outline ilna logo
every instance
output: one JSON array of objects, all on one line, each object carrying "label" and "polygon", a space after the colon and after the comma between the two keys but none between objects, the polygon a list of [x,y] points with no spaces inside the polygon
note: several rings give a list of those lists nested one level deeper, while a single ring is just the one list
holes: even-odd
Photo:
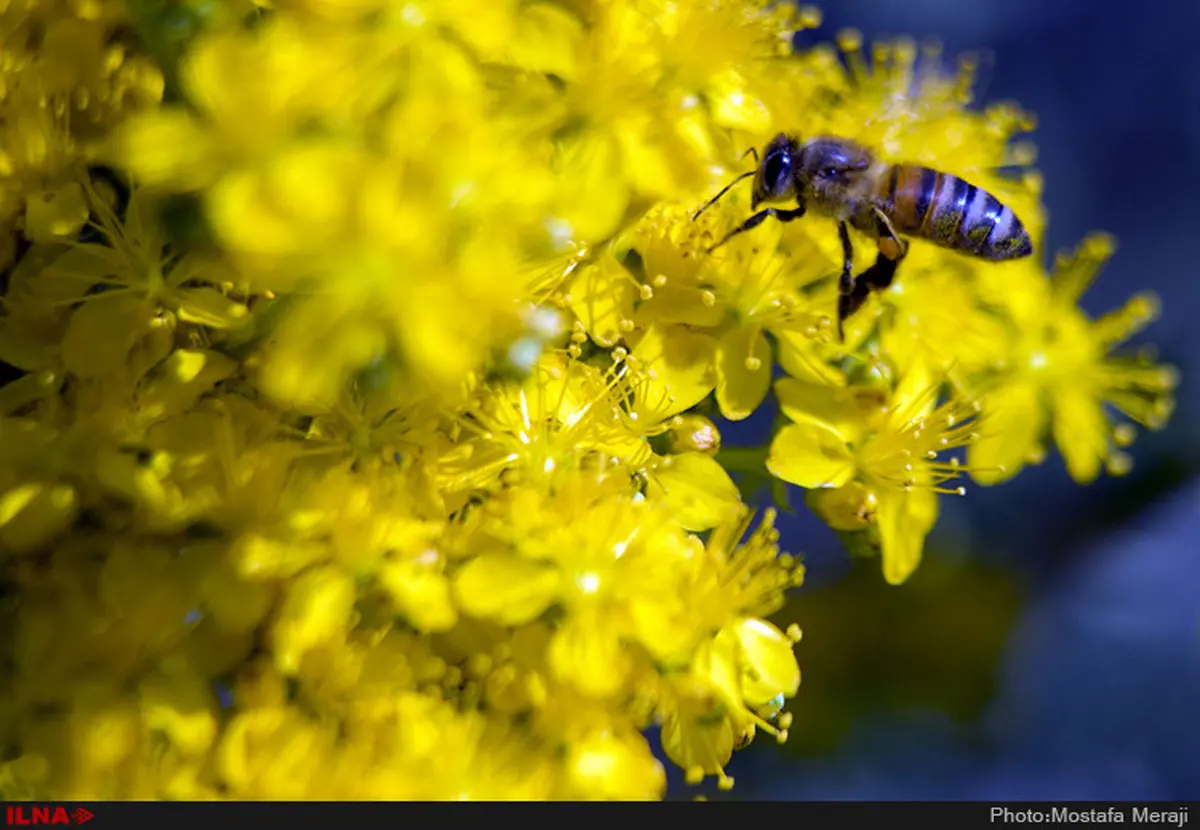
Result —
[{"label": "ilna logo", "polygon": [[63,806],[7,805],[5,809],[6,824],[10,826],[37,825],[81,825],[91,820],[95,816],[92,812],[80,806],[70,811]]}]

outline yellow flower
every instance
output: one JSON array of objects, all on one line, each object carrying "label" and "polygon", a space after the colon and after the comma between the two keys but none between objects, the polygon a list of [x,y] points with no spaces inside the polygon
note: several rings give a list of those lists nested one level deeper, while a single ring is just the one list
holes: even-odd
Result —
[{"label": "yellow flower", "polygon": [[548,646],[547,661],[554,676],[597,698],[614,696],[628,685],[639,653],[629,647],[635,643],[653,655],[666,657],[687,648],[698,634],[691,628],[673,586],[672,569],[684,568],[692,550],[687,538],[665,509],[636,495],[627,477],[594,473],[564,477],[559,487],[542,495],[534,485],[513,489],[489,502],[498,513],[484,521],[495,550],[468,560],[455,576],[455,595],[464,612],[512,626],[539,619],[552,605],[561,609],[562,617]]},{"label": "yellow flower", "polygon": [[[218,29],[200,37],[185,58],[182,84],[194,109],[167,108],[127,123],[109,143],[107,153],[132,170],[147,187],[174,192],[200,191],[212,230],[259,290],[301,290],[274,328],[272,345],[263,355],[260,383],[278,399],[328,406],[353,374],[380,360],[400,357],[403,370],[444,390],[519,332],[522,264],[517,235],[542,226],[553,194],[546,173],[538,185],[539,147],[523,144],[502,120],[487,120],[481,74],[459,44],[405,20],[378,16],[370,27],[276,14],[252,31]],[[489,313],[469,319],[457,313],[464,302]],[[503,164],[488,149],[509,146]],[[416,67],[417,82],[408,83],[407,67]],[[249,83],[243,68],[255,67]]]},{"label": "yellow flower", "polygon": [[34,800],[34,794],[45,789],[48,764],[45,756],[29,753],[0,765],[0,790],[6,798],[17,800]]},{"label": "yellow flower", "polygon": [[1170,367],[1157,366],[1146,358],[1110,356],[1110,350],[1147,325],[1157,313],[1157,301],[1149,294],[1133,296],[1123,307],[1096,320],[1089,319],[1075,304],[1113,251],[1112,239],[1096,235],[1085,240],[1073,256],[1060,256],[1049,281],[1032,277],[1039,299],[1015,310],[1012,354],[1000,374],[986,386],[979,440],[968,450],[974,478],[983,483],[995,483],[1013,476],[1027,463],[1041,458],[1043,433],[1049,420],[1052,434],[1073,479],[1084,484],[1097,477],[1103,463],[1113,474],[1127,473],[1132,461],[1121,449],[1133,440],[1130,424],[1112,424],[1103,407],[1109,405],[1151,430],[1163,427],[1172,412],[1176,372]]},{"label": "yellow flower", "polygon": [[645,479],[648,490],[662,499],[688,530],[707,530],[740,507],[740,495],[726,472],[712,458],[694,451],[663,457],[654,453],[649,440],[665,433],[675,421],[671,417],[681,403],[674,394],[696,394],[677,383],[672,390],[664,388],[660,371],[670,365],[668,357],[655,355],[652,335],[644,341],[642,351],[603,372],[585,363],[555,354],[544,356],[525,382],[497,384],[460,421],[465,439],[444,456],[439,472],[446,485],[456,489],[492,487],[503,478],[557,477],[559,469],[571,472],[582,462],[604,464],[607,456],[626,464],[629,472]]},{"label": "yellow flower", "polygon": [[[90,188],[89,206],[100,215],[99,227],[106,243],[71,243],[60,248],[60,256],[48,256],[44,269],[36,277],[38,285],[17,284],[15,293],[30,302],[57,305],[75,304],[61,341],[62,366],[80,378],[99,378],[127,366],[134,380],[168,354],[172,342],[158,333],[172,334],[177,321],[219,329],[234,329],[248,322],[247,307],[218,290],[213,284],[228,282],[228,273],[201,256],[189,255],[176,259],[164,253],[165,238],[143,190],[133,190],[122,222],[105,202]],[[213,354],[207,362],[210,373],[214,362],[233,363],[223,356]],[[185,370],[192,380],[204,371],[203,365]]]},{"label": "yellow flower", "polygon": [[506,469],[523,476],[553,475],[558,469],[571,469],[590,454],[606,453],[627,458],[636,463],[644,462],[650,449],[625,430],[617,406],[621,381],[619,374],[604,371],[561,354],[544,355],[524,382],[502,381],[482,390],[478,404],[468,409],[456,424],[457,446],[442,456],[439,474],[448,490],[491,486]]},{"label": "yellow flower", "polygon": [[173,673],[149,677],[140,686],[139,695],[147,728],[164,733],[167,739],[185,755],[202,757],[213,743],[218,729],[215,700],[204,678],[185,671],[177,671]]},{"label": "yellow flower", "polygon": [[665,771],[642,740],[625,739],[601,732],[573,745],[566,763],[570,774],[572,788],[583,798],[625,800],[657,800],[665,790],[666,782]]},{"label": "yellow flower", "polygon": [[762,617],[781,607],[786,590],[801,583],[803,571],[790,556],[779,555],[773,511],[768,511],[758,528],[744,543],[738,544],[750,523],[743,517],[714,529],[704,550],[707,567],[693,570],[693,581],[687,590],[695,599],[696,611],[716,634],[693,653],[687,672],[667,676],[661,709],[664,750],[695,781],[705,775],[716,775],[723,788],[733,785],[723,770],[734,749],[748,742],[758,727],[784,741],[790,716],[780,717],[778,727],[770,722],[769,704],[794,696],[801,678],[792,648],[800,633],[796,629],[785,635]]},{"label": "yellow flower", "polygon": [[[897,281],[885,295],[886,310],[881,314],[879,343],[882,349],[902,372],[917,364],[933,365],[955,378],[973,378],[989,372],[1007,359],[1011,346],[1010,332],[1003,319],[981,302],[972,280],[972,269],[969,263],[947,259],[923,247],[915,245],[905,259],[903,283]],[[1013,269],[1002,265],[998,269],[1007,273]]]},{"label": "yellow flower", "polygon": [[696,612],[706,617],[706,626],[713,630],[721,630],[748,617],[766,617],[782,606],[786,591],[802,583],[804,569],[791,555],[781,555],[777,545],[779,536],[774,524],[776,515],[774,510],[766,511],[755,531],[743,540],[750,526],[750,511],[744,508],[740,515],[713,528],[705,547],[705,568],[693,572],[696,581],[688,591],[694,595]]},{"label": "yellow flower", "polygon": [[334,746],[335,736],[327,729],[308,720],[294,707],[281,706],[254,709],[239,713],[225,729],[216,754],[217,775],[228,791],[243,799],[280,800],[317,797],[328,790],[324,767]]},{"label": "yellow flower", "polygon": [[474,712],[460,713],[436,698],[414,694],[360,700],[346,718],[343,739],[330,761],[323,790],[335,797],[392,800],[542,800],[555,796],[560,776],[547,751],[515,730],[505,728]]},{"label": "yellow flower", "polygon": [[[777,477],[805,488],[831,490],[816,497],[819,512],[835,527],[855,529],[870,525],[878,536],[885,578],[892,584],[903,583],[918,565],[925,538],[937,517],[937,493],[961,494],[961,488],[945,486],[961,472],[956,459],[940,460],[938,454],[966,444],[973,436],[975,407],[955,398],[936,406],[939,385],[929,370],[917,364],[901,377],[892,391],[878,385],[823,387],[788,378],[777,382],[776,389],[783,410],[794,423],[782,428],[772,443],[767,467]],[[848,503],[841,497],[852,494],[856,497]]]},{"label": "yellow flower", "polygon": [[690,783],[698,783],[705,775],[716,775],[720,788],[729,790],[734,782],[723,770],[734,750],[748,744],[758,727],[775,735],[779,741],[786,740],[790,717],[782,716],[779,729],[756,711],[766,712],[774,699],[795,695],[801,678],[792,652],[793,640],[763,620],[743,619],[725,629],[699,649],[689,672],[667,679],[662,730],[663,749],[685,772]]},{"label": "yellow flower", "polygon": [[331,639],[344,637],[349,624],[354,598],[354,585],[345,574],[330,568],[319,568],[303,573],[289,587],[271,628],[272,644],[280,670],[286,673],[295,673],[307,651]]},{"label": "yellow flower", "polygon": [[719,3],[703,3],[695,11],[683,11],[659,0],[646,4],[611,4],[603,7],[582,43],[560,117],[573,128],[559,153],[558,173],[576,185],[564,192],[560,215],[569,229],[570,238],[603,239],[615,233],[635,201],[670,198],[685,187],[694,186],[714,143],[712,131],[720,116],[707,124],[701,102],[703,95],[716,104],[739,93],[736,82],[719,85],[732,45],[705,50],[703,62],[684,56],[688,49],[717,40],[716,35],[737,33],[734,43],[757,55],[774,54],[783,27],[759,12],[760,6],[723,9]]},{"label": "yellow flower", "polygon": [[79,169],[88,161],[90,145],[131,112],[158,104],[164,92],[163,75],[150,59],[129,46],[121,34],[130,25],[125,4],[108,0],[80,3],[58,1],[9,3],[0,12],[0,31],[4,32],[4,57],[0,68],[0,266],[7,267],[16,251],[17,233],[34,242],[67,241],[79,232],[88,218],[86,200],[78,180]]},{"label": "yellow flower", "polygon": [[[761,404],[770,386],[772,351],[767,335],[778,345],[780,364],[797,366],[797,375],[809,367],[817,378],[839,379],[836,369],[823,365],[829,355],[821,353],[821,344],[830,337],[831,319],[820,311],[805,290],[820,274],[779,223],[773,223],[761,234],[734,240],[725,251],[712,258],[700,259],[707,265],[697,275],[724,314],[714,361],[716,399],[724,416],[736,421],[747,417]],[[711,243],[711,227],[699,231]],[[720,215],[726,218],[735,215],[727,208]],[[699,248],[692,248],[692,259],[698,259]]]},{"label": "yellow flower", "polygon": [[705,258],[704,245],[712,241],[711,215],[698,224],[676,206],[652,210],[632,232],[631,251],[641,283],[609,253],[594,264],[580,268],[565,296],[595,342],[609,346],[621,335],[633,347],[632,354],[649,372],[642,382],[644,398],[661,402],[655,414],[660,420],[691,406],[713,391],[723,416],[732,420],[745,419],[761,404],[769,389],[773,357],[770,336],[778,345],[781,364],[795,366],[798,374],[810,366],[815,378],[838,378],[837,370],[825,365],[819,347],[830,331],[830,318],[817,313],[803,289],[818,271],[798,272],[792,252],[780,247],[781,229],[777,223],[764,227],[754,239],[741,238],[733,244],[734,257]]}]

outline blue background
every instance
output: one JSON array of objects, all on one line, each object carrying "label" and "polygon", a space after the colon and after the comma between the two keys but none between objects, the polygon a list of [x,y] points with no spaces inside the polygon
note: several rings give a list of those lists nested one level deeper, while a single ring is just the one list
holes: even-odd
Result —
[{"label": "blue background", "polygon": [[[781,522],[784,548],[803,552],[810,572],[779,621],[799,623],[807,635],[797,649],[805,681],[790,709],[796,718],[789,744],[777,748],[766,735],[735,756],[730,772],[739,779],[733,793],[714,797],[752,799],[1200,799],[1200,504],[1197,357],[1200,353],[1200,209],[1200,4],[1184,0],[1157,0],[1137,6],[1106,0],[840,0],[822,7],[825,23],[805,40],[830,39],[842,26],[860,29],[869,39],[901,35],[941,40],[947,54],[986,49],[996,60],[982,78],[986,100],[1015,99],[1039,117],[1035,134],[1050,220],[1046,258],[1096,229],[1118,237],[1120,250],[1082,300],[1089,313],[1103,314],[1140,289],[1154,290],[1163,301],[1163,316],[1136,341],[1157,343],[1161,357],[1184,371],[1177,412],[1166,431],[1138,436],[1133,474],[1080,488],[1070,481],[1057,454],[1000,488],[972,487],[968,499],[943,499],[944,514],[917,575],[900,589],[884,585],[877,560],[850,561],[832,534],[800,508]],[[726,432],[729,443],[753,443],[771,421],[767,413]],[[671,794],[682,799],[697,793],[675,778]]]}]

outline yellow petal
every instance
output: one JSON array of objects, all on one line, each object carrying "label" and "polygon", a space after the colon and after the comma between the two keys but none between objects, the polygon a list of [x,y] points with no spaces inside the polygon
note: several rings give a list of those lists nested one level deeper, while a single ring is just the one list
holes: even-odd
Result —
[{"label": "yellow petal", "polygon": [[982,410],[978,422],[979,438],[969,446],[967,456],[971,477],[983,485],[995,484],[1008,480],[1023,468],[1038,452],[1045,420],[1043,407],[1037,387],[1033,384],[1011,383],[988,393],[982,403]]},{"label": "yellow petal", "polygon": [[277,667],[285,674],[295,674],[305,653],[317,645],[344,634],[348,626],[355,598],[355,587],[350,575],[334,567],[324,566],[307,571],[297,577],[286,589],[284,601],[270,632],[270,641],[273,647]]},{"label": "yellow petal", "polygon": [[628,206],[629,193],[616,142],[603,131],[589,131],[566,143],[561,148],[560,168],[561,181],[570,182],[563,195],[562,219],[568,224],[566,229],[571,240],[603,240],[617,230]]},{"label": "yellow petal", "polygon": [[[0,387],[0,415],[8,415],[39,401],[45,400],[60,393],[64,378],[62,372],[45,371],[26,374]],[[0,360],[4,360],[2,344],[0,346]],[[0,341],[2,341],[2,329],[0,329]]]},{"label": "yellow petal", "polygon": [[588,333],[596,343],[605,347],[611,347],[623,336],[622,323],[633,318],[636,289],[630,274],[611,256],[606,256],[596,264],[583,267],[570,284],[568,293],[571,309],[584,325]]},{"label": "yellow petal", "polygon": [[396,604],[401,613],[420,631],[431,632],[447,630],[457,622],[457,611],[451,599],[450,583],[441,572],[416,561],[411,560],[402,562],[389,562],[384,564],[379,573],[379,583]]},{"label": "yellow petal", "polygon": [[105,488],[122,497],[138,503],[146,509],[162,515],[168,514],[178,497],[178,488],[163,480],[169,472],[169,456],[164,463],[159,459],[152,457],[148,459],[137,453],[117,448],[105,448],[98,453],[95,464],[95,472],[98,482]]},{"label": "yellow petal", "polygon": [[717,300],[712,292],[679,280],[668,280],[663,286],[654,285],[651,299],[639,305],[634,319],[639,325],[647,327],[655,323],[675,323],[701,328],[711,328],[720,325],[725,319],[728,313],[726,306]]},{"label": "yellow petal", "polygon": [[8,550],[19,554],[31,551],[48,543],[69,526],[75,519],[78,509],[78,498],[74,488],[65,484],[53,485],[32,482],[12,489],[0,496],[0,543]]},{"label": "yellow petal", "polygon": [[577,445],[579,449],[596,449],[624,462],[632,468],[642,468],[653,455],[653,450],[645,437],[630,433],[626,428],[615,428],[606,431],[595,440],[584,439]]},{"label": "yellow petal", "polygon": [[531,621],[543,613],[558,596],[560,584],[559,574],[556,570],[517,556],[502,554],[487,554],[472,560],[455,575],[454,584],[455,597],[460,608],[466,613],[479,617],[490,618],[506,625],[520,625]]},{"label": "yellow petal", "polygon": [[[249,632],[256,628],[269,613],[277,594],[276,582],[268,581],[252,581],[241,578],[227,559],[203,575],[200,580],[200,594],[205,610],[221,630],[228,632]],[[218,544],[185,548],[184,555],[205,559],[219,557],[224,553]]]},{"label": "yellow petal", "polygon": [[350,307],[340,306],[341,300],[336,296],[304,303],[290,309],[278,336],[266,354],[258,381],[259,388],[276,398],[306,406],[330,407],[348,373],[370,362],[373,356],[384,354],[387,349],[386,335],[359,312],[359,325],[343,325],[346,315],[355,313]]},{"label": "yellow petal", "polygon": [[576,72],[578,46],[583,30],[580,20],[563,9],[546,2],[538,2],[523,7],[517,22],[516,34],[508,46],[513,63],[523,68],[541,74],[553,75],[568,81],[573,80]]},{"label": "yellow petal", "polygon": [[651,326],[634,349],[633,354],[647,371],[644,383],[639,384],[638,414],[650,420],[661,420],[686,410],[705,398],[712,391],[714,384],[712,365],[717,343],[711,336],[694,332],[680,326]]},{"label": "yellow petal", "polygon": [[631,184],[640,195],[650,198],[662,199],[671,198],[679,192],[680,185],[675,174],[675,168],[679,166],[679,157],[684,149],[674,137],[653,123],[628,123],[617,134],[623,165]]},{"label": "yellow petal", "polygon": [[207,190],[205,201],[206,214],[216,234],[228,245],[252,254],[283,255],[302,247],[308,241],[289,216],[273,202],[265,176],[256,170],[234,170],[223,177]]},{"label": "yellow petal", "polygon": [[122,220],[124,236],[128,244],[149,262],[153,262],[158,267],[166,238],[164,229],[160,220],[160,207],[148,189],[141,187],[133,187],[130,193],[124,216]]},{"label": "yellow petal", "polygon": [[831,365],[816,352],[813,338],[802,332],[773,330],[777,340],[777,358],[781,367],[793,378],[812,384],[837,387],[846,385],[845,375],[840,369]]},{"label": "yellow petal", "polygon": [[144,299],[132,293],[113,293],[94,296],[74,311],[63,339],[62,354],[64,363],[71,372],[82,378],[100,377],[125,367],[130,352],[152,321],[152,314]]},{"label": "yellow petal", "polygon": [[191,674],[173,675],[153,674],[139,683],[138,692],[143,717],[148,728],[162,733],[170,741],[171,745],[185,755],[198,756],[206,752],[212,744],[218,732],[218,723],[216,715],[216,702],[211,691],[211,684],[201,677]]},{"label": "yellow petal", "polygon": [[843,387],[812,383],[792,378],[783,378],[775,382],[775,393],[784,414],[797,424],[816,424],[835,431],[848,443],[854,443],[863,430],[869,426],[872,418],[877,418],[885,412],[886,391],[875,387]]},{"label": "yellow petal", "polygon": [[889,423],[898,426],[907,424],[931,412],[936,405],[940,383],[926,361],[917,360],[909,367],[904,376],[900,379],[892,396],[891,409],[888,418]]},{"label": "yellow petal", "polygon": [[322,543],[281,540],[256,533],[244,533],[230,546],[229,557],[237,575],[246,580],[271,580],[293,576],[328,555],[328,547]]},{"label": "yellow petal", "polygon": [[106,699],[107,692],[80,691],[66,726],[78,758],[77,764],[84,769],[111,769],[129,755],[138,740],[140,714],[135,706],[125,701]]},{"label": "yellow petal", "polygon": [[[120,252],[108,246],[96,244],[80,244],[65,250],[60,246],[34,246],[15,269],[11,279],[10,295],[26,297],[50,304],[65,304],[83,297],[97,282],[128,270],[128,263]],[[37,270],[24,268],[28,261],[36,262],[42,257],[45,265]]]},{"label": "yellow petal", "polygon": [[[738,667],[739,656],[736,639],[730,635],[727,629],[723,629],[716,636],[700,645],[696,652],[692,667],[692,675],[716,695],[726,708],[738,708],[741,704],[740,681]],[[716,709],[712,714],[718,714],[720,710]]]},{"label": "yellow petal", "polygon": [[216,289],[206,287],[179,289],[171,294],[168,299],[171,306],[178,314],[181,320],[218,329],[233,329],[245,325],[250,319],[249,311],[246,306],[227,297]]},{"label": "yellow petal", "polygon": [[1110,427],[1101,405],[1087,390],[1064,384],[1051,389],[1050,394],[1053,417],[1053,435],[1071,476],[1078,483],[1085,484],[1095,480],[1109,451],[1108,440]]},{"label": "yellow petal", "polygon": [[709,632],[697,630],[701,627],[694,615],[686,597],[647,590],[639,594],[640,600],[629,604],[628,613],[633,636],[653,657],[661,665],[685,666],[690,663],[693,650],[700,636],[707,636]]},{"label": "yellow petal", "polygon": [[743,618],[733,628],[733,633],[737,638],[743,663],[741,686],[743,699],[751,706],[760,706],[782,695],[789,698],[795,695],[800,683],[800,671],[794,653],[794,645],[791,639],[772,624],[761,619]]},{"label": "yellow petal", "polygon": [[772,359],[769,344],[760,329],[748,326],[741,326],[723,335],[717,348],[715,365],[717,374],[716,393],[722,414],[729,420],[741,420],[747,417],[762,403],[770,386]]},{"label": "yellow petal", "polygon": [[139,406],[148,417],[162,418],[183,412],[195,406],[200,397],[210,391],[221,381],[233,374],[239,366],[235,360],[214,351],[178,349],[158,366],[138,397]]},{"label": "yellow petal", "polygon": [[262,181],[267,200],[299,227],[315,235],[344,227],[350,196],[345,187],[345,181],[352,181],[360,175],[362,160],[354,150],[339,142],[314,139],[295,142],[278,151]]},{"label": "yellow petal", "polygon": [[112,135],[103,155],[135,174],[137,180],[147,185],[161,185],[183,190],[198,190],[210,181],[215,171],[210,141],[189,111],[182,108],[165,108],[141,114],[127,122]]},{"label": "yellow petal", "polygon": [[766,466],[771,473],[782,480],[805,488],[841,487],[851,479],[855,471],[854,459],[845,441],[834,429],[816,423],[786,425],[773,440]]},{"label": "yellow petal", "polygon": [[714,121],[720,126],[744,131],[753,134],[762,134],[768,132],[771,126],[771,114],[765,105],[758,99],[752,95],[744,79],[734,69],[722,73],[711,82],[707,91]]},{"label": "yellow petal", "polygon": [[558,630],[551,641],[548,658],[553,671],[562,680],[570,683],[582,692],[593,697],[609,697],[621,690],[625,683],[629,669],[629,660],[620,639],[612,629],[589,614],[571,616]]},{"label": "yellow petal", "polygon": [[22,321],[10,318],[0,318],[0,361],[25,372],[36,372],[53,369],[58,362],[58,344],[53,339],[53,331],[42,333],[35,330],[31,331]]},{"label": "yellow petal", "polygon": [[877,493],[877,523],[879,532],[884,578],[892,585],[902,584],[918,566],[923,550],[924,540],[936,520],[938,511],[937,496],[931,489],[917,487],[907,491],[881,490]]},{"label": "yellow petal", "polygon": [[717,154],[707,113],[703,112],[701,107],[684,108],[689,98],[684,94],[680,99],[679,105],[682,112],[678,112],[673,120],[676,134],[682,144],[693,157],[700,158],[713,158]]},{"label": "yellow petal", "polygon": [[664,458],[654,469],[652,481],[663,491],[662,497],[668,508],[682,527],[690,531],[704,531],[737,517],[743,508],[739,490],[723,467],[711,456],[697,452],[689,452]]},{"label": "yellow petal", "polygon": [[241,710],[268,709],[284,705],[288,697],[287,678],[280,673],[266,656],[261,653],[257,656],[249,657],[239,666],[233,685],[233,697]]},{"label": "yellow petal", "polygon": [[175,345],[175,335],[177,327],[177,319],[172,312],[163,311],[151,318],[145,331],[131,351],[127,362],[128,378],[141,381],[151,369],[162,364],[168,357]]},{"label": "yellow petal", "polygon": [[570,743],[565,765],[574,788],[584,797],[617,800],[659,800],[666,788],[665,772],[640,735],[632,735],[623,740],[607,731],[592,734],[583,740]]},{"label": "yellow petal", "polygon": [[72,182],[58,188],[31,193],[26,200],[26,220],[25,235],[33,242],[48,242],[74,237],[87,221],[89,210],[82,186],[77,182]]},{"label": "yellow petal", "polygon": [[253,800],[288,800],[300,798],[312,791],[314,780],[321,773],[328,774],[322,759],[331,748],[331,740],[301,712],[286,706],[261,708],[240,712],[233,716],[223,730],[214,758],[215,771],[230,792],[241,798]]},{"label": "yellow petal", "polygon": [[673,713],[664,719],[661,735],[663,750],[669,759],[686,771],[695,770],[707,775],[722,775],[724,766],[730,761],[734,746],[734,736],[732,727],[728,718],[702,719],[682,714]]}]

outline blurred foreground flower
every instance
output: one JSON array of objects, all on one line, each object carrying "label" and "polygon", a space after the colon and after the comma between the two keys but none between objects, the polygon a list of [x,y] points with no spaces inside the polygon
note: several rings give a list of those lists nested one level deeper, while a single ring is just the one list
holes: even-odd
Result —
[{"label": "blurred foreground flower", "polygon": [[[18,371],[0,391],[0,534],[7,605],[2,791],[6,797],[240,799],[661,798],[666,778],[646,736],[656,724],[664,753],[694,782],[716,775],[760,729],[784,740],[801,675],[792,649],[800,634],[768,622],[804,571],[778,548],[772,510],[754,520],[728,470],[735,465],[712,418],[745,419],[774,391],[791,422],[751,454],[758,469],[809,490],[809,504],[858,550],[881,551],[885,578],[899,584],[916,568],[942,493],[959,493],[958,473],[996,482],[1042,454],[1047,415],[1074,477],[1087,481],[1131,433],[1104,420],[1105,402],[1152,428],[1170,415],[1171,372],[1107,353],[1152,314],[1148,299],[1094,322],[1073,305],[1103,254],[1095,243],[1049,278],[1035,261],[986,265],[916,242],[894,287],[869,301],[838,344],[831,321],[840,248],[831,222],[772,223],[705,257],[710,242],[745,215],[744,191],[693,223],[689,212],[733,171],[740,152],[782,130],[855,137],[890,157],[965,175],[1012,205],[1041,243],[1037,176],[1002,177],[995,168],[1030,163],[1031,148],[1008,142],[1031,123],[1012,106],[968,111],[970,68],[946,78],[904,41],[879,47],[869,70],[856,40],[794,54],[792,32],[817,24],[816,13],[754,2],[405,3],[139,3],[13,4],[3,12],[6,31],[52,31],[6,62],[0,133],[8,271],[0,329],[0,359]],[[114,52],[113,30],[141,35]]]}]

